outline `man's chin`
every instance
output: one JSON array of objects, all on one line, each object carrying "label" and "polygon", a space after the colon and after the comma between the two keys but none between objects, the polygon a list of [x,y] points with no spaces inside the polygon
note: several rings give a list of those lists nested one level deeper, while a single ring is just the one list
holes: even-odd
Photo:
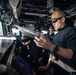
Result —
[{"label": "man's chin", "polygon": [[59,29],[54,29],[57,31]]}]

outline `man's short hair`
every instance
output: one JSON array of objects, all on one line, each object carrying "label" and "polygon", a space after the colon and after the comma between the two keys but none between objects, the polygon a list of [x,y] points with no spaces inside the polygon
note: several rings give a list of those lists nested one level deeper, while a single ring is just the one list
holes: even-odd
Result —
[{"label": "man's short hair", "polygon": [[51,16],[50,19],[53,20],[63,17],[66,17],[64,12],[59,10],[58,11],[54,11]]}]

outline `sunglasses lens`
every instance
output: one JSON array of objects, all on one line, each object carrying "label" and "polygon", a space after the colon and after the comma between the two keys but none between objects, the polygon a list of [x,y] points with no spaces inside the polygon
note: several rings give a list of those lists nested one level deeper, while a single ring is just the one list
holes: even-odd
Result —
[{"label": "sunglasses lens", "polygon": [[52,19],[52,23],[56,23],[58,20],[62,18],[61,16],[60,18],[53,20]]},{"label": "sunglasses lens", "polygon": [[53,20],[52,23],[56,23],[57,22],[57,18],[56,20]]}]

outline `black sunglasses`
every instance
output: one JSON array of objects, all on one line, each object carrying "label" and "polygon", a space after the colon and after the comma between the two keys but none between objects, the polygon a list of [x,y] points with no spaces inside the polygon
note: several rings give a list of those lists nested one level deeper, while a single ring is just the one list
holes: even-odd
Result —
[{"label": "black sunglasses", "polygon": [[62,18],[61,16],[60,18],[53,20],[52,19],[52,23],[56,23],[58,20]]}]

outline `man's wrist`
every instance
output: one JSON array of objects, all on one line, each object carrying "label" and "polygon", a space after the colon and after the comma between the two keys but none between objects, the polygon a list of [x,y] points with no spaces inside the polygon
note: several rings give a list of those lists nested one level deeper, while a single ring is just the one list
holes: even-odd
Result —
[{"label": "man's wrist", "polygon": [[59,50],[57,45],[55,45],[52,51],[55,53]]}]

